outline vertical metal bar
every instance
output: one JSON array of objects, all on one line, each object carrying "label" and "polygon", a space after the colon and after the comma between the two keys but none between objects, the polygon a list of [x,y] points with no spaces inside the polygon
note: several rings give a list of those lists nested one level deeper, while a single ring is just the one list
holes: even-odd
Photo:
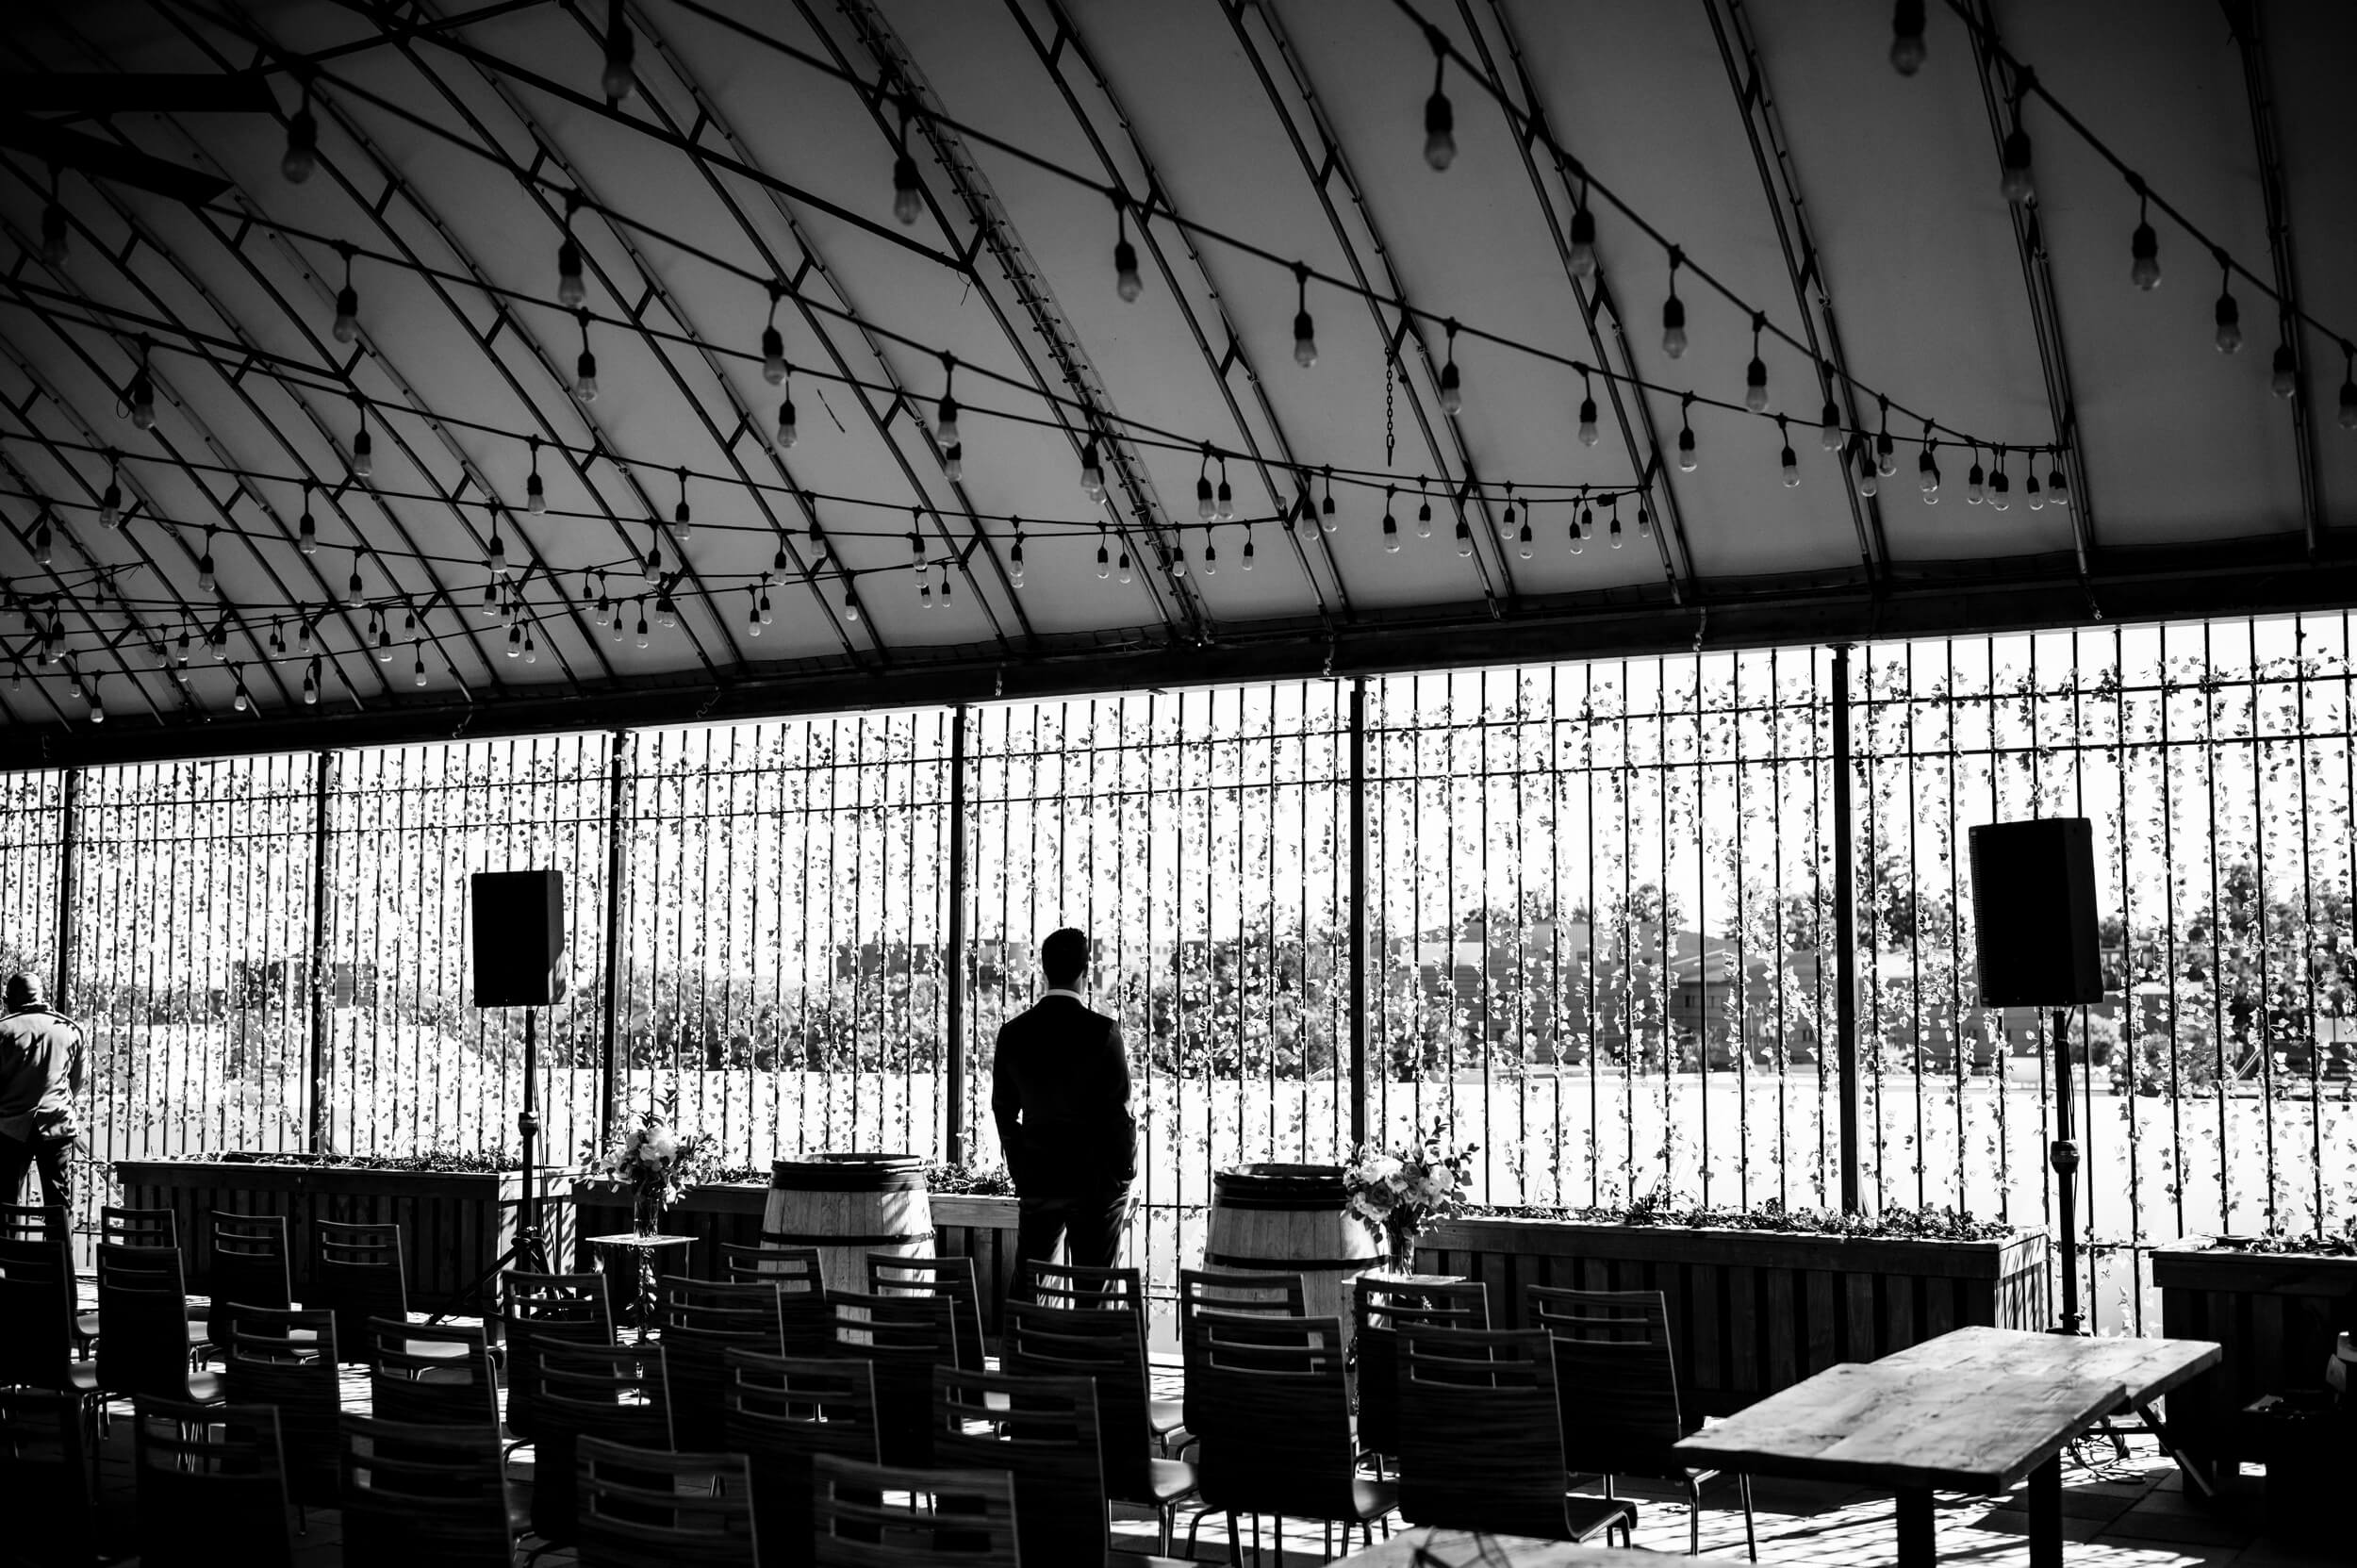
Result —
[{"label": "vertical metal bar", "polygon": [[960,702],[952,712],[949,788],[948,913],[947,982],[946,1154],[950,1164],[964,1164],[968,1157],[964,1115],[966,1087],[966,989],[968,932],[966,918],[967,804],[966,766],[969,707]]},{"label": "vertical metal bar", "polygon": [[325,971],[328,948],[326,907],[329,858],[331,850],[329,803],[337,754],[324,749],[315,753],[312,807],[312,873],[309,906],[310,933],[309,991],[307,1147],[313,1153],[326,1152],[328,997]]},{"label": "vertical metal bar", "polygon": [[1855,955],[1855,915],[1852,795],[1852,745],[1849,688],[1850,646],[1841,644],[1833,650],[1833,802],[1835,843],[1835,935],[1837,981],[1837,1032],[1841,1207],[1846,1213],[1861,1210]]},{"label": "vertical metal bar", "polygon": [[55,948],[55,977],[52,991],[58,1007],[70,1012],[74,1009],[69,989],[72,973],[74,938],[78,923],[74,917],[75,888],[76,820],[82,768],[67,768],[62,781]]},{"label": "vertical metal bar", "polygon": [[605,917],[602,943],[603,988],[598,1093],[598,1137],[601,1144],[614,1125],[616,1109],[621,966],[621,888],[623,884],[625,753],[630,742],[629,731],[611,732],[605,820],[607,846],[604,895]]},{"label": "vertical metal bar", "polygon": [[1351,1138],[1354,1147],[1366,1140],[1367,900],[1369,891],[1367,856],[1366,683],[1364,676],[1354,677],[1350,689],[1348,751],[1350,800],[1348,981],[1350,1117]]}]

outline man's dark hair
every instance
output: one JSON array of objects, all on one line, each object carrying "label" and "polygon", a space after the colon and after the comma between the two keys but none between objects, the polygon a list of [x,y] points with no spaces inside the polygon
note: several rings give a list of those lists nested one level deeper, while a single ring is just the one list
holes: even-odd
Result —
[{"label": "man's dark hair", "polygon": [[21,1011],[40,1005],[43,1002],[42,987],[38,978],[25,972],[9,976],[5,988],[5,1000],[8,1011]]},{"label": "man's dark hair", "polygon": [[1039,953],[1041,966],[1051,988],[1066,988],[1076,983],[1086,970],[1091,957],[1091,941],[1084,933],[1075,928],[1063,928],[1053,933],[1042,943]]}]

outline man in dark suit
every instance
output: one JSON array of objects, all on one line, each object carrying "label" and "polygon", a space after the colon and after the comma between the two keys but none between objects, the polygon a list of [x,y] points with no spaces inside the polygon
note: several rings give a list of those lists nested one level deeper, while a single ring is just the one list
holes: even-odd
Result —
[{"label": "man in dark suit", "polygon": [[1053,1261],[1059,1242],[1068,1239],[1071,1264],[1109,1268],[1116,1263],[1137,1165],[1135,1122],[1129,1107],[1130,1078],[1118,1021],[1090,1009],[1081,990],[1090,964],[1091,944],[1084,933],[1067,928],[1053,933],[1040,947],[1040,964],[1049,988],[1031,1008],[1002,1025],[996,1043],[992,1106],[1019,1200],[1018,1257]]}]

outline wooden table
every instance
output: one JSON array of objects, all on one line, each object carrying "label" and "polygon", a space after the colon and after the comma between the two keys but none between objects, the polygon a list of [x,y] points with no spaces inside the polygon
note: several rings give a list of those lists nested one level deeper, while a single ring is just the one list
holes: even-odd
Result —
[{"label": "wooden table", "polygon": [[1658,1568],[1671,1560],[1651,1552],[1595,1547],[1514,1536],[1418,1527],[1398,1531],[1381,1543],[1333,1563],[1330,1568],[1415,1568],[1419,1548],[1451,1568],[1495,1568],[1504,1563],[1518,1568]]},{"label": "wooden table", "polygon": [[2138,1408],[2218,1361],[2219,1346],[2200,1341],[2092,1339],[1976,1327],[1951,1332],[1875,1362],[1839,1364],[1725,1419],[1675,1446],[1695,1467],[1846,1481],[1891,1489],[1896,1493],[1899,1560],[1904,1568],[1920,1568],[1937,1561],[1931,1500],[1934,1488],[1993,1495],[2029,1476],[2030,1550],[2033,1568],[2061,1568],[2060,1454],[2067,1443],[2123,1405]]}]

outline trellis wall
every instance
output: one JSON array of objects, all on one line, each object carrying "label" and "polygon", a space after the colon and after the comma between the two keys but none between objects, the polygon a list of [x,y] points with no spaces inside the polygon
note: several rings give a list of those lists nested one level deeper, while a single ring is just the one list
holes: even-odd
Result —
[{"label": "trellis wall", "polygon": [[[389,1153],[511,1147],[521,1065],[517,1017],[468,1006],[465,871],[553,865],[570,891],[569,995],[546,1019],[548,1154],[567,1162],[593,1143],[607,1105],[673,1100],[745,1167],[811,1147],[906,1147],[995,1164],[988,1060],[997,1024],[1034,995],[1037,937],[1080,923],[1100,942],[1099,995],[1125,1021],[1147,1145],[1133,1254],[1161,1281],[1198,1246],[1211,1173],[1243,1159],[1317,1160],[1441,1119],[1481,1145],[1484,1197],[1541,1204],[1834,1204],[1849,1170],[1869,1205],[1933,1203],[2051,1224],[2049,1065],[2033,1018],[1977,1007],[1964,830],[1975,821],[2069,812],[2097,819],[2110,1000],[2076,1015],[2091,1295],[2105,1324],[2142,1323],[2142,1248],[2188,1231],[2338,1228],[2357,1213],[2349,1042],[2357,1036],[2349,625],[2315,617],[1867,648],[1763,652],[114,768],[0,777],[7,960],[57,974],[92,1040],[95,1158],[246,1147]],[[1860,1136],[1852,1167],[1839,1141],[1841,919],[1849,915]],[[1837,717],[1850,732],[1850,899],[1837,878]]]}]

